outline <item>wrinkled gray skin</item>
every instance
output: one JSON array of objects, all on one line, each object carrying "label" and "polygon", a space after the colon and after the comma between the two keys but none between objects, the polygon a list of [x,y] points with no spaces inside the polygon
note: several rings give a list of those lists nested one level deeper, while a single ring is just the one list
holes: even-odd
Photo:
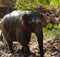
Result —
[{"label": "wrinkled gray skin", "polygon": [[9,49],[12,53],[14,52],[13,47],[13,41],[17,41],[21,43],[23,47],[22,48],[23,51],[26,55],[27,57],[27,53],[28,55],[30,51],[29,48],[28,44],[29,44],[31,36],[31,33],[34,32],[36,34],[39,46],[40,54],[41,57],[43,57],[43,33],[42,28],[43,24],[42,26],[44,20],[44,22],[47,20],[45,20],[43,15],[36,11],[24,11],[16,10],[4,16],[1,21],[2,31],[5,37],[5,38],[7,41]]}]

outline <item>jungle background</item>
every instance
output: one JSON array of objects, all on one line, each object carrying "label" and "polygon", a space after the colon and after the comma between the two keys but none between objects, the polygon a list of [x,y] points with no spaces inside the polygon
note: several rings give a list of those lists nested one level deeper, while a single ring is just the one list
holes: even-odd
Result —
[{"label": "jungle background", "polygon": [[[8,13],[12,12],[14,10],[35,10],[35,9],[39,11],[40,13],[45,14],[47,13],[48,18],[49,16],[50,22],[46,25],[47,26],[43,28],[44,39],[43,43],[44,47],[44,51],[45,57],[54,57],[52,56],[56,57],[60,57],[60,0],[0,0],[0,21],[3,17],[3,16],[7,14]],[[1,32],[2,32],[0,28],[0,57],[20,57],[18,56],[23,57],[23,55],[17,54],[18,53],[11,55],[13,54],[9,53],[9,51],[6,45],[6,42],[4,38],[2,37]],[[30,45],[29,43],[30,48],[33,53],[36,53],[36,55],[31,55],[28,57],[39,57],[38,50],[38,45],[37,41],[36,36],[33,32],[32,34],[31,39]],[[15,44],[14,42],[14,49],[16,50],[22,47],[21,46],[17,41]]]}]

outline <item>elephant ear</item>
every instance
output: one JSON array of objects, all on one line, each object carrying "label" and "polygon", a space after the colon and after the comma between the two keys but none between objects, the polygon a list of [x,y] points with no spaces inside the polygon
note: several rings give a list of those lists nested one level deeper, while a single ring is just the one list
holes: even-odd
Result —
[{"label": "elephant ear", "polygon": [[27,14],[25,14],[22,18],[24,22],[24,24],[28,25],[29,19]]}]

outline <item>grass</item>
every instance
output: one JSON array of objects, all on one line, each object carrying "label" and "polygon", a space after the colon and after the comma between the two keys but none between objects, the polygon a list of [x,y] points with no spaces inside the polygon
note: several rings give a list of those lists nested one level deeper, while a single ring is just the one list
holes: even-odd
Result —
[{"label": "grass", "polygon": [[[60,38],[60,30],[56,30],[52,29],[54,30],[49,30],[43,31],[44,38]],[[34,34],[36,33],[32,33],[31,38],[35,38],[38,37]]]}]

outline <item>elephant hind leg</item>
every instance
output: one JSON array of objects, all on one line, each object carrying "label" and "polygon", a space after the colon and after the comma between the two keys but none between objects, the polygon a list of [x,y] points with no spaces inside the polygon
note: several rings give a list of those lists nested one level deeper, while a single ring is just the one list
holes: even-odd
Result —
[{"label": "elephant hind leg", "polygon": [[13,46],[13,42],[9,40],[7,40],[8,47],[11,53],[14,53]]},{"label": "elephant hind leg", "polygon": [[13,39],[11,37],[10,39],[9,32],[8,34],[4,28],[2,30],[5,40],[6,39],[8,46],[8,47],[12,54],[13,52],[14,54],[13,47],[13,42],[9,40]]}]

